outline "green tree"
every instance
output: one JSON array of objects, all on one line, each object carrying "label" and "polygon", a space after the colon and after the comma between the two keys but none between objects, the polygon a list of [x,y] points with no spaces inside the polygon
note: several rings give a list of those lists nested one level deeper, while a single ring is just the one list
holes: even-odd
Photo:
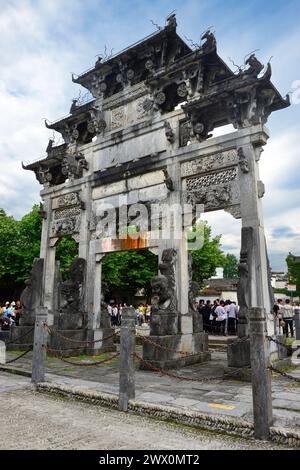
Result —
[{"label": "green tree", "polygon": [[290,253],[289,254],[286,259],[286,261],[288,269],[288,279],[290,284],[295,284],[297,289],[296,292],[293,292],[293,296],[299,296],[300,294],[300,258],[295,256]]},{"label": "green tree", "polygon": [[237,278],[239,277],[238,260],[236,256],[232,254],[226,254],[226,259],[224,267],[224,278]]},{"label": "green tree", "polygon": [[193,280],[198,282],[202,287],[204,283],[204,280],[208,279],[215,274],[216,267],[220,266],[224,266],[226,262],[226,257],[221,249],[221,235],[216,236],[212,238],[211,232],[211,228],[206,221],[202,221],[197,228],[203,230],[203,245],[201,249],[197,250],[192,250],[191,252],[193,260]]},{"label": "green tree", "polygon": [[0,209],[0,285],[5,288],[15,281],[15,277],[20,267],[19,264],[20,261],[18,253],[19,249],[19,226],[17,221],[12,217],[7,215],[3,209]]},{"label": "green tree", "polygon": [[27,278],[32,266],[34,258],[38,258],[40,254],[40,245],[42,226],[42,220],[40,214],[40,208],[38,205],[34,205],[31,211],[22,218],[18,223],[18,252],[17,254],[19,259],[18,266],[18,270],[16,273],[16,282],[23,282]]},{"label": "green tree", "polygon": [[60,263],[60,272],[61,270],[63,281],[68,277],[68,272],[71,265],[73,261],[78,255],[78,243],[70,236],[64,236],[59,242],[56,248],[56,258]]},{"label": "green tree", "polygon": [[124,293],[128,294],[129,297],[135,294],[136,290],[140,288],[145,288],[148,295],[149,294],[150,288],[150,279],[156,275],[157,275],[157,257],[147,249],[136,251],[130,251],[111,253],[104,258],[102,267],[103,269],[103,279],[106,283],[109,289],[118,289]]}]

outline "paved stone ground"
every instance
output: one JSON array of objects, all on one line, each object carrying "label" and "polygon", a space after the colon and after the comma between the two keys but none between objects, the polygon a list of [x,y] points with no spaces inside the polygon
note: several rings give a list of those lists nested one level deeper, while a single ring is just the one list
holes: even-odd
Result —
[{"label": "paved stone ground", "polygon": [[252,440],[247,440],[201,431],[197,431],[176,425],[171,425],[135,415],[104,409],[100,407],[51,397],[37,393],[31,385],[28,378],[0,372],[0,431],[1,436],[11,436],[0,440],[0,449],[71,449],[122,450],[126,449],[171,450],[238,449],[242,450],[273,449],[282,449],[282,447],[270,443]]},{"label": "paved stone ground", "polygon": [[[167,376],[162,376],[154,372],[136,370],[136,399],[146,402],[160,404],[208,413],[238,417],[252,422],[252,391],[250,383],[233,380],[222,380],[222,376],[227,367],[226,352],[214,351],[210,362],[187,367],[175,372],[179,375],[183,375],[199,381],[187,381]],[[57,359],[49,358],[47,362],[47,371],[46,380],[50,382],[78,386],[84,389],[94,390],[118,395],[119,366],[118,359],[115,359],[108,364],[94,367],[81,367],[67,364]],[[273,398],[274,422],[276,426],[285,427],[300,432],[300,385],[273,374],[272,384]],[[29,354],[13,364],[14,369],[31,371],[31,358]],[[210,377],[220,377],[220,379],[209,382],[201,382],[201,378],[206,380]],[[300,368],[291,372],[295,376],[300,376]],[[9,353],[7,358],[14,358],[13,354]],[[141,350],[137,351],[141,354]]]}]

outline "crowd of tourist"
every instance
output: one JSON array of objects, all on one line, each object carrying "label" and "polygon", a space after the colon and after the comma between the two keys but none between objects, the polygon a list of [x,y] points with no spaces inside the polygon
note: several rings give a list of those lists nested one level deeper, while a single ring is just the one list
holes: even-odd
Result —
[{"label": "crowd of tourist", "polygon": [[16,302],[14,301],[10,302],[8,301],[4,303],[2,301],[0,304],[0,326],[2,330],[7,330],[13,325],[14,325],[18,326],[21,315],[21,303],[19,300]]},{"label": "crowd of tourist", "polygon": [[[195,306],[198,313],[202,318],[204,331],[212,335],[236,335],[238,322],[239,307],[234,301],[217,299],[213,301],[200,299]],[[287,337],[294,337],[294,314],[295,308],[300,308],[299,304],[291,304],[290,299],[283,300],[278,298],[273,308],[274,315],[276,322],[277,334],[283,334]],[[13,325],[18,326],[22,313],[21,302],[18,300],[10,302],[0,302],[0,328],[7,331]],[[121,325],[123,308],[128,305],[125,303],[118,303],[111,301],[108,305],[108,313],[110,318],[111,326],[116,327]],[[151,312],[151,306],[145,303],[141,303],[135,307],[135,321],[137,326],[150,322]],[[133,305],[128,306],[133,307]]]},{"label": "crowd of tourist", "polygon": [[277,334],[283,334],[287,337],[294,337],[294,321],[295,309],[300,309],[299,303],[292,305],[289,298],[284,301],[282,299],[278,299],[273,308],[273,310],[276,321]]},{"label": "crowd of tourist", "polygon": [[212,335],[236,335],[237,331],[238,314],[239,308],[235,301],[228,300],[224,301],[224,300],[217,299],[212,302],[209,300],[203,301],[205,300],[200,299],[197,308],[198,313],[202,316],[203,323],[203,327],[204,331]]},{"label": "crowd of tourist", "polygon": [[[112,301],[108,304],[107,310],[108,308],[108,313],[110,318],[111,326],[114,327],[121,325],[122,317],[122,311],[124,307],[128,307],[126,303],[116,303]],[[151,311],[151,305],[140,303],[135,309],[135,321],[136,325],[140,326],[144,323],[148,323],[150,321]],[[129,307],[133,307],[133,305],[129,305]]]}]

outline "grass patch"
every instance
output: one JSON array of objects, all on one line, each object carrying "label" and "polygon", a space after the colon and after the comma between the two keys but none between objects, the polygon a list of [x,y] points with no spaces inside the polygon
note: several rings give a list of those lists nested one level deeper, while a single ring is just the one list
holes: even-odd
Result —
[{"label": "grass patch", "polygon": [[296,341],[295,338],[286,338],[286,343],[287,345],[291,345]]},{"label": "grass patch", "polygon": [[7,350],[7,354],[18,355],[20,355],[24,353],[26,351],[18,351],[12,350],[14,351],[9,350],[8,352]]}]

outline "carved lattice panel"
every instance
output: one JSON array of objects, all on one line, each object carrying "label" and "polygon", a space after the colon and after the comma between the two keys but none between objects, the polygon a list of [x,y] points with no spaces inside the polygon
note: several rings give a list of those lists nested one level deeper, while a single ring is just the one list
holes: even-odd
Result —
[{"label": "carved lattice panel", "polygon": [[235,168],[225,170],[221,171],[210,174],[192,178],[188,178],[186,181],[186,189],[189,191],[195,191],[200,189],[204,187],[208,187],[220,184],[221,185],[236,179],[237,175],[237,169]]}]

